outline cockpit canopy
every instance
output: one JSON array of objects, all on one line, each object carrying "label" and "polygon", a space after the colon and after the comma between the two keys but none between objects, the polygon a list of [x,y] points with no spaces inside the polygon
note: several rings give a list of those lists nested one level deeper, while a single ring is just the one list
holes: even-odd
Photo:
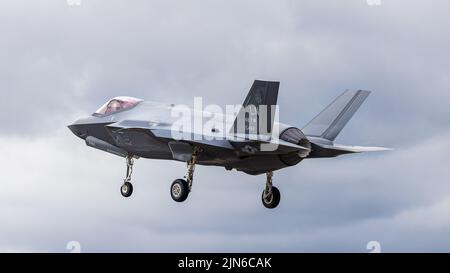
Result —
[{"label": "cockpit canopy", "polygon": [[121,96],[123,97],[116,97],[112,99],[106,103],[95,112],[94,115],[107,115],[126,110],[131,108],[137,105],[138,103],[142,102],[142,100],[137,98],[131,97],[125,97]]}]

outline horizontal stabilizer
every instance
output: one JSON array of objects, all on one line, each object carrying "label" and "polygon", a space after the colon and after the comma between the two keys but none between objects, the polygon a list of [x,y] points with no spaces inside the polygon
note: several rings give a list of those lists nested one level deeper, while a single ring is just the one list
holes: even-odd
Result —
[{"label": "horizontal stabilizer", "polygon": [[334,144],[331,148],[336,150],[340,150],[353,153],[371,152],[386,151],[392,150],[391,148],[379,147],[359,146],[348,146],[336,144]]},{"label": "horizontal stabilizer", "polygon": [[308,138],[312,144],[312,151],[310,155],[311,158],[315,158],[334,157],[345,154],[354,153],[371,152],[388,151],[393,149],[382,147],[355,146],[348,146],[334,143],[326,139],[320,138]]}]

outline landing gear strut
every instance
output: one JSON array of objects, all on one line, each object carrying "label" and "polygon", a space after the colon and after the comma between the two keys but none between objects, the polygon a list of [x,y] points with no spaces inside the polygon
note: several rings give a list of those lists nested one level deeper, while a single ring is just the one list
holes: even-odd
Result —
[{"label": "landing gear strut", "polygon": [[126,162],[127,166],[126,177],[124,180],[124,184],[122,185],[120,190],[123,197],[129,197],[131,196],[133,191],[133,187],[131,183],[131,176],[132,174],[134,161],[133,156],[130,155],[126,157]]},{"label": "landing gear strut", "polygon": [[189,194],[192,189],[194,172],[195,170],[195,166],[197,162],[198,155],[200,151],[200,148],[194,147],[191,158],[187,163],[187,173],[183,179],[177,179],[172,183],[170,191],[172,199],[177,202],[182,202],[186,200]]},{"label": "landing gear strut", "polygon": [[266,182],[266,186],[262,194],[262,202],[265,207],[271,209],[275,208],[279,205],[281,197],[280,192],[275,186],[273,186],[272,180],[273,176],[273,172],[269,171],[266,175],[267,175]]}]

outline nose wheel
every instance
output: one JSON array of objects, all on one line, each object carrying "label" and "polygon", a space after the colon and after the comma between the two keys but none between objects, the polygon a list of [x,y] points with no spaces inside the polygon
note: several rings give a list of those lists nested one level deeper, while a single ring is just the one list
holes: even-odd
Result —
[{"label": "nose wheel", "polygon": [[277,207],[279,205],[281,197],[280,191],[272,184],[273,172],[271,171],[267,173],[266,186],[262,193],[262,202],[265,207],[269,209],[273,209]]},{"label": "nose wheel", "polygon": [[120,190],[123,197],[129,197],[131,196],[133,191],[133,187],[131,183],[130,182],[126,182],[122,185]]},{"label": "nose wheel", "polygon": [[121,186],[120,191],[122,195],[122,196],[127,198],[131,196],[133,192],[133,186],[130,181],[131,181],[131,177],[133,169],[134,160],[132,156],[127,156],[126,161],[127,166],[126,177],[124,180],[124,184]]}]

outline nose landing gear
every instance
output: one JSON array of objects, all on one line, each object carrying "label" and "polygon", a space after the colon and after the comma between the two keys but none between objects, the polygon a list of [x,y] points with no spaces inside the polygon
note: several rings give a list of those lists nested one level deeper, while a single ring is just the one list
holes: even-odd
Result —
[{"label": "nose landing gear", "polygon": [[127,166],[126,177],[124,180],[124,184],[121,186],[120,191],[123,197],[129,197],[132,195],[133,191],[133,186],[131,183],[131,177],[133,169],[134,160],[132,156],[131,157],[130,155],[126,157],[126,162]]}]

